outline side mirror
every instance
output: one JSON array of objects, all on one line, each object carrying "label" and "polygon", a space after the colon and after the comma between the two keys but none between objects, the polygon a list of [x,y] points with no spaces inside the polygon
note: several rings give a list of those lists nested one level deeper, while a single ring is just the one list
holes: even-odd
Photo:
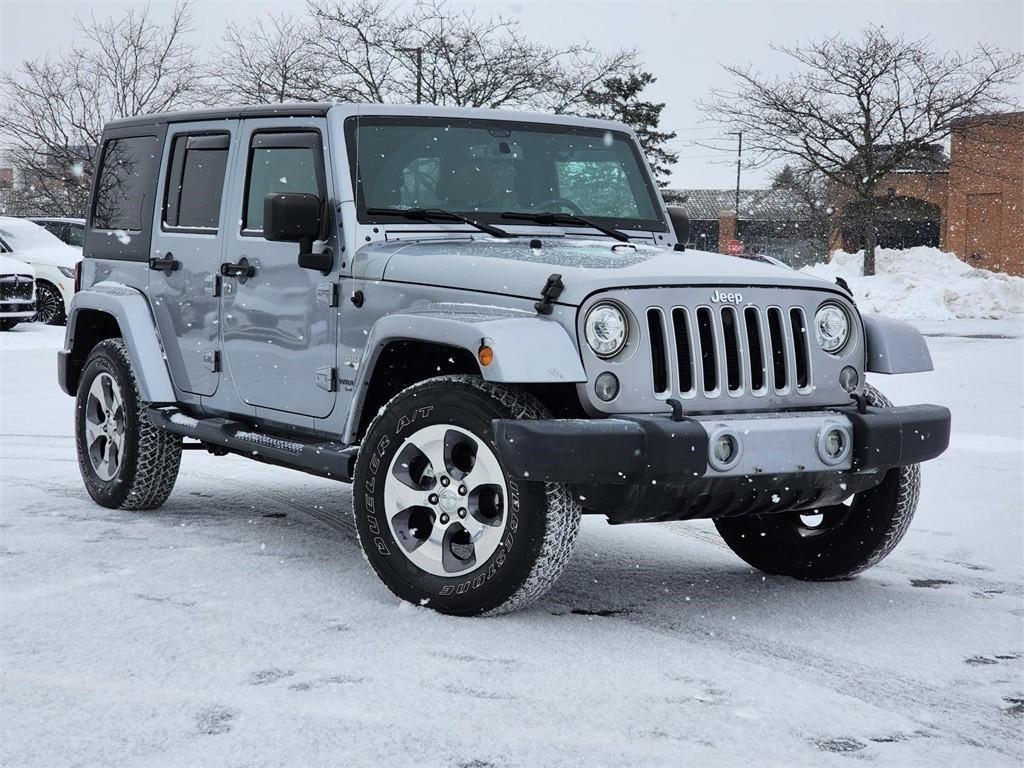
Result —
[{"label": "side mirror", "polygon": [[690,236],[690,220],[687,212],[685,208],[681,206],[668,206],[669,217],[676,237],[677,242],[674,249],[678,251],[683,251]]},{"label": "side mirror", "polygon": [[323,272],[329,272],[333,266],[333,255],[328,248],[319,253],[312,252],[313,242],[320,236],[322,228],[322,207],[320,198],[316,195],[307,193],[270,193],[265,196],[263,226],[264,238],[270,241],[295,242],[299,244],[298,265],[303,268],[313,269]]}]

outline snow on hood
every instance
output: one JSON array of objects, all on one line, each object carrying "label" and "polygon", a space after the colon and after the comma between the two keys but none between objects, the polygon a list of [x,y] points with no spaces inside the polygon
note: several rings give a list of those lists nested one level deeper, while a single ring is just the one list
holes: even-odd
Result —
[{"label": "snow on hood", "polygon": [[679,252],[649,245],[620,243],[610,240],[590,240],[563,238],[542,238],[540,248],[530,248],[530,238],[499,240],[473,237],[373,244],[362,249],[359,256],[371,262],[384,261],[383,279],[536,299],[552,273],[561,274],[565,289],[558,302],[577,306],[591,293],[608,288],[697,284],[719,286],[762,284],[818,288],[826,287],[820,279],[785,268],[759,261],[694,250]]},{"label": "snow on hood", "polygon": [[25,274],[35,276],[35,270],[30,264],[5,255],[0,255],[0,275]]},{"label": "snow on hood", "polygon": [[849,282],[860,311],[906,320],[993,319],[1024,319],[1024,278],[974,268],[957,258],[955,254],[928,247],[916,247],[908,249],[877,249],[876,254],[876,276],[863,277],[863,251],[852,253],[836,251],[829,263],[806,267],[801,271],[830,281],[841,276]]}]

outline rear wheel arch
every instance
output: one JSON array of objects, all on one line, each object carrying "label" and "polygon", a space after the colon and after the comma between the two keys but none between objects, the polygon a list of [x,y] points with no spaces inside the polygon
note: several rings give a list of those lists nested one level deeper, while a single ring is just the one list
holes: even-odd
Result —
[{"label": "rear wheel arch", "polygon": [[80,377],[89,355],[96,345],[108,339],[120,337],[123,335],[117,318],[105,311],[91,308],[84,308],[73,312],[69,322],[68,336],[70,355],[68,367],[68,386],[73,391],[77,388]]}]

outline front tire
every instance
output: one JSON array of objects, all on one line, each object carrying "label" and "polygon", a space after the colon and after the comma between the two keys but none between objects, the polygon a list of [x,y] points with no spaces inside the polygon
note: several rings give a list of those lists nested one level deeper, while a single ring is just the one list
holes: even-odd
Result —
[{"label": "front tire", "polygon": [[57,288],[50,283],[42,282],[36,282],[36,314],[32,321],[50,325],[65,326],[67,321],[63,296]]},{"label": "front tire", "polygon": [[[877,564],[893,550],[908,530],[918,503],[920,484],[920,465],[914,464],[889,470],[879,485],[854,495],[848,502],[816,510],[818,516],[808,511],[777,513],[715,520],[715,525],[727,545],[747,563],[764,572],[813,581],[837,580],[850,578]],[[892,403],[873,387],[866,385],[865,395],[869,404],[878,407],[891,407]]]},{"label": "front tire", "polygon": [[550,588],[567,564],[579,529],[580,506],[564,485],[523,481],[509,476],[499,462],[491,421],[495,419],[549,418],[547,411],[535,398],[518,389],[490,384],[470,375],[434,378],[408,388],[392,399],[371,423],[364,438],[355,469],[353,497],[355,524],[367,559],[386,586],[401,599],[449,614],[470,615],[511,612],[533,602]]},{"label": "front tire", "polygon": [[13,329],[20,321],[19,319],[5,318],[0,320],[0,331],[8,331]]},{"label": "front tire", "polygon": [[88,493],[100,506],[132,510],[150,510],[161,506],[171,493],[178,473],[181,455],[181,437],[156,428],[150,421],[140,396],[124,340],[117,338],[106,340],[95,346],[88,356],[77,389],[75,424],[77,451],[80,471]]}]

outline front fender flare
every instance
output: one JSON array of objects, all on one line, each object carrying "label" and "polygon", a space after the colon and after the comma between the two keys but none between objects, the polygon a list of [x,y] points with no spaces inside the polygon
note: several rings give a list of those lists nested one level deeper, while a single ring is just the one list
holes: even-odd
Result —
[{"label": "front fender flare", "polygon": [[480,347],[485,344],[493,349],[493,362],[487,366],[479,365],[481,377],[487,382],[517,384],[560,383],[581,383],[587,380],[577,347],[570,335],[556,320],[531,314],[496,309],[493,313],[460,310],[454,306],[450,311],[441,309],[390,314],[377,321],[370,332],[363,358],[359,365],[346,432],[346,441],[353,442],[357,430],[363,405],[376,363],[385,346],[396,341],[419,341],[467,350],[476,361]]},{"label": "front fender flare", "polygon": [[101,282],[74,295],[67,323],[65,349],[61,353],[62,365],[74,365],[73,361],[69,359],[74,346],[77,321],[82,310],[94,310],[110,315],[116,321],[126,345],[142,400],[151,403],[173,403],[177,400],[151,311],[146,298],[140,291],[120,283]]},{"label": "front fender flare", "polygon": [[918,330],[906,322],[875,316],[866,315],[862,317],[865,332],[866,368],[868,372],[887,374],[899,374],[932,371],[934,367],[926,340]]}]

